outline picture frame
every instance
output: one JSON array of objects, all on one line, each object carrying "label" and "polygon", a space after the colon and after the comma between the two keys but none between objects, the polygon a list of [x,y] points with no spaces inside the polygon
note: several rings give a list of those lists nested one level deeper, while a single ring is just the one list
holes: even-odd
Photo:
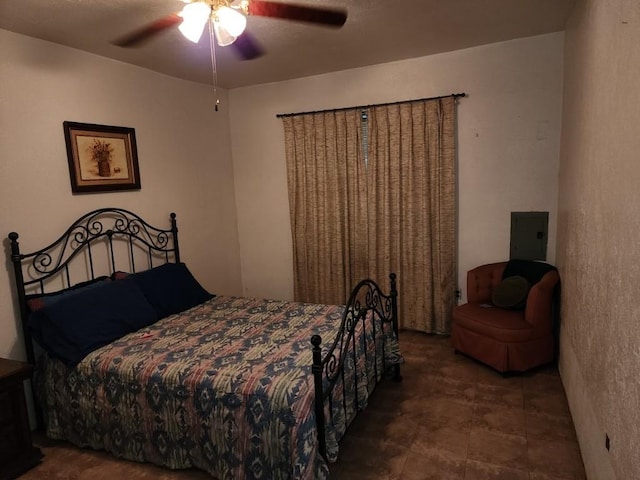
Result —
[{"label": "picture frame", "polygon": [[134,128],[64,121],[63,124],[72,192],[77,193],[104,192],[141,189],[135,132]]}]

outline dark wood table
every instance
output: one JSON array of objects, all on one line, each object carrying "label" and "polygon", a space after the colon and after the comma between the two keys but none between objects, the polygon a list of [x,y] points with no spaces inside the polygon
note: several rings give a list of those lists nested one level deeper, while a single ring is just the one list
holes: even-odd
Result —
[{"label": "dark wood table", "polygon": [[33,368],[27,363],[0,358],[0,480],[13,479],[39,463],[43,455],[39,449],[33,446],[23,385],[24,380],[30,378]]}]

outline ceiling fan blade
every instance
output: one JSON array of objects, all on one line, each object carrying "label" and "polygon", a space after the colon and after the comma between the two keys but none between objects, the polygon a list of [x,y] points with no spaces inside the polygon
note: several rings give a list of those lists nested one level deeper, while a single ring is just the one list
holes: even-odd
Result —
[{"label": "ceiling fan blade", "polygon": [[154,36],[178,24],[182,21],[182,17],[176,13],[171,15],[161,18],[145,26],[122,37],[112,42],[115,45],[122,47],[136,47],[141,45]]},{"label": "ceiling fan blade", "polygon": [[257,58],[263,55],[264,51],[260,45],[250,33],[245,30],[231,45],[235,53],[243,60],[249,60]]},{"label": "ceiling fan blade", "polygon": [[263,0],[251,0],[248,7],[248,11],[250,15],[278,18],[336,27],[341,27],[346,22],[347,16],[346,10],[326,8],[313,7],[296,4],[288,4]]}]

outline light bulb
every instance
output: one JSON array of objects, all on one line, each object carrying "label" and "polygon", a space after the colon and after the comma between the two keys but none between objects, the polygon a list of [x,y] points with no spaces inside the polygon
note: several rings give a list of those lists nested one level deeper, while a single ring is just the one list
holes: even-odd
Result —
[{"label": "light bulb", "polygon": [[245,16],[237,10],[226,6],[221,6],[216,11],[216,21],[220,23],[221,27],[230,35],[234,37],[240,36],[246,28],[247,20]]},{"label": "light bulb", "polygon": [[211,14],[211,7],[203,2],[196,2],[185,5],[182,12],[183,21],[179,27],[180,32],[189,40],[195,43],[199,41],[205,26]]}]

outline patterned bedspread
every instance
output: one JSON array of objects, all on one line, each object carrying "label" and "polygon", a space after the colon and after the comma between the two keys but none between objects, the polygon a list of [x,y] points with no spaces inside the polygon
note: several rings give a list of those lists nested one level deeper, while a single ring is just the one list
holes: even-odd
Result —
[{"label": "patterned bedspread", "polygon": [[[324,351],[337,333],[344,307],[229,297],[217,297],[181,314],[169,317],[91,353],[76,368],[70,369],[58,361],[48,360],[42,366],[38,381],[48,437],[66,439],[78,445],[107,450],[126,459],[163,465],[173,469],[199,467],[219,479],[314,479],[328,477],[328,467],[318,450],[315,427],[314,401],[310,337],[314,334],[322,335]],[[348,381],[338,385],[331,401],[326,403],[328,456],[332,461],[337,455],[337,443],[355,414],[354,393]],[[362,408],[370,391],[384,370],[382,354],[378,365],[369,365],[367,373],[357,380],[358,408]],[[371,361],[374,355],[357,354],[358,362]],[[353,361],[349,355],[347,372],[351,372]],[[342,395],[349,406],[345,415]]]}]

